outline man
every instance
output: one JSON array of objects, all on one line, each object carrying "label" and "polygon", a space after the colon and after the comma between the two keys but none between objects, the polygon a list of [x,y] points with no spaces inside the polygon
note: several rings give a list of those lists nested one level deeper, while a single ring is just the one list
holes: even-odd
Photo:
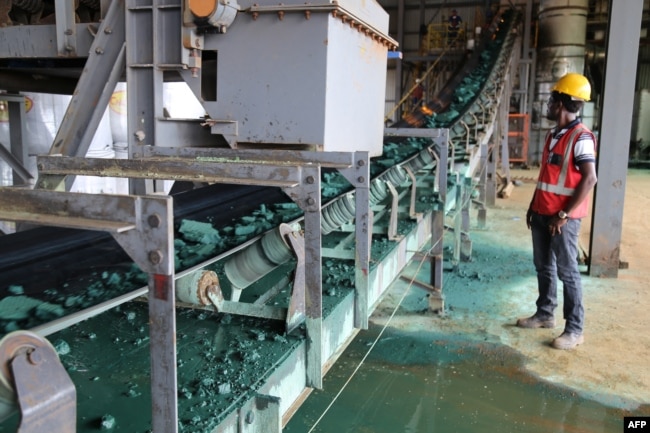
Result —
[{"label": "man", "polygon": [[413,89],[413,90],[411,94],[411,101],[414,109],[419,106],[421,102],[424,95],[424,89],[422,85],[421,81],[418,77],[415,81],[416,85]]},{"label": "man", "polygon": [[451,44],[455,42],[458,36],[460,30],[460,26],[462,22],[462,18],[458,15],[456,10],[452,8],[451,14],[448,19],[448,42]]},{"label": "man", "polygon": [[565,322],[564,332],[551,343],[552,347],[558,349],[572,349],[584,342],[583,330],[584,318],[581,277],[578,267],[578,239],[581,219],[588,214],[588,196],[597,181],[595,162],[596,139],[593,133],[581,123],[578,114],[584,103],[590,99],[591,87],[586,77],[576,73],[570,73],[557,80],[547,104],[547,118],[557,123],[546,136],[538,182],[526,216],[527,225],[532,234],[534,263],[537,273],[539,295],[536,302],[537,310],[534,316],[517,320],[517,326],[524,328],[555,328],[554,310],[557,306],[557,277],[563,282],[564,305],[563,310]]}]

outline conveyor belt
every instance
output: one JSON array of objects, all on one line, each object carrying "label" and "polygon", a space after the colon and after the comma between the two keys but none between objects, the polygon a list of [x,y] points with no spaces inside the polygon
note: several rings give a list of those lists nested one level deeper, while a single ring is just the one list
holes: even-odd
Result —
[{"label": "conveyor belt", "polygon": [[[55,287],[62,291],[60,282],[67,281],[71,275],[94,274],[105,281],[111,277],[102,275],[106,270],[111,271],[111,264],[127,272],[130,262],[109,237],[86,232],[40,228],[32,231],[3,237],[0,247],[0,288],[2,295],[15,295],[18,289],[10,290],[9,285],[21,284],[25,294],[43,293],[43,297],[58,296],[41,290]],[[176,195],[174,216],[177,223],[184,218],[203,221],[209,220],[216,228],[231,222],[235,218],[245,216],[263,204],[269,205],[277,200],[289,202],[277,188],[265,188],[215,185]],[[394,165],[432,145],[429,139],[385,139],[385,154],[373,160],[371,175],[383,175],[388,170],[391,159]],[[406,123],[412,126],[453,128],[455,121],[460,118],[477,98],[478,94],[463,101],[455,101],[451,86],[441,97],[440,109],[454,107],[458,114],[436,124],[436,119],[421,113],[416,124]],[[200,312],[183,313],[197,330],[193,328],[186,335],[202,332],[215,332],[216,324],[204,325],[195,322],[202,319]],[[199,377],[179,391],[187,398],[200,390]],[[472,72],[470,67],[453,79],[456,86]],[[203,361],[211,365],[219,364],[220,359],[206,353]],[[146,322],[146,315],[138,305],[136,315],[138,324]],[[186,408],[182,421],[188,426],[192,419],[191,410]],[[96,380],[86,374],[78,374],[78,380],[87,382]],[[342,321],[345,312],[333,311],[334,321]],[[208,405],[212,413],[199,417],[201,423],[218,412]],[[344,299],[351,302],[349,292],[344,291],[336,302]],[[235,404],[229,397],[223,397],[228,410]],[[460,146],[455,156],[463,159],[465,146]],[[111,320],[119,321],[120,312],[111,312]],[[124,280],[118,284],[124,292],[129,290]],[[5,333],[8,325],[22,327],[25,323],[5,323]],[[140,327],[134,328],[132,338],[142,332]],[[228,372],[216,372],[211,369],[208,373],[225,376]],[[193,346],[209,344],[208,340],[197,341]],[[145,376],[133,374],[138,381],[145,382]],[[477,52],[472,57],[476,65],[481,54]],[[387,244],[385,236],[376,236],[381,243]],[[126,366],[119,374],[125,374],[133,367]],[[180,336],[179,351],[186,346]],[[34,266],[41,269],[40,273],[33,273]],[[238,348],[243,358],[246,348]],[[139,388],[147,388],[147,383],[139,383]],[[135,287],[141,282],[136,279],[131,284]],[[189,428],[187,431],[209,431]],[[139,371],[147,366],[138,366],[135,370]],[[244,326],[247,320],[236,321]],[[182,319],[181,326],[189,326]],[[268,333],[278,339],[279,334]],[[119,399],[121,395],[113,395],[113,399]],[[73,289],[83,289],[81,284]],[[71,339],[76,332],[70,331]],[[260,326],[251,321],[252,326]],[[497,39],[494,44],[502,42]],[[199,362],[191,358],[191,362]],[[493,65],[487,64],[488,69]]]},{"label": "conveyor belt", "polygon": [[[132,261],[112,237],[100,232],[49,227],[39,227],[3,236],[0,247],[0,299],[20,293],[30,297],[58,303],[65,294],[75,295],[78,291],[86,289],[89,284],[101,278],[102,273],[109,272],[132,273]],[[174,215],[178,225],[183,218],[198,221],[209,220],[217,226],[227,226],[265,204],[290,201],[281,190],[274,188],[216,184],[174,195]],[[135,284],[122,284],[120,288],[97,296],[93,302],[99,302],[141,286],[142,279],[136,279]],[[31,317],[26,325],[30,327],[40,324],[36,317]],[[0,325],[8,322],[0,316]],[[75,308],[69,308],[66,313],[74,312]]]},{"label": "conveyor belt", "polygon": [[[46,290],[56,288],[60,289],[71,279],[87,280],[99,272],[113,269],[127,271],[131,265],[128,257],[110,236],[95,232],[47,227],[42,227],[3,237],[0,249],[0,297],[13,294],[6,289],[19,283],[26,295],[47,299]],[[237,218],[246,215],[261,205],[276,202],[291,202],[278,188],[271,188],[220,184],[201,188],[175,195],[174,210],[176,222],[186,218],[199,221],[208,219],[216,227],[227,225]],[[479,95],[462,100],[456,100],[454,91],[469,77],[476,76],[476,80],[485,79],[480,75],[489,73],[496,59],[485,56],[485,51],[500,44],[501,40],[486,39],[475,50],[461,69],[444,88],[435,101],[426,104],[438,114],[450,109],[459,111],[456,116],[442,120],[423,112],[417,112],[413,115],[396,123],[394,127],[427,127],[433,124],[437,127],[451,127],[472,105]],[[386,161],[394,163],[410,157],[430,145],[430,140],[387,137],[384,142],[385,151],[383,155],[372,160],[371,176],[386,173]],[[405,142],[416,143],[412,146],[393,146]],[[503,39],[503,34],[494,26],[497,36]],[[456,155],[463,158],[463,151],[457,151]],[[343,185],[348,182],[335,179]],[[345,192],[345,185],[338,193]]]}]

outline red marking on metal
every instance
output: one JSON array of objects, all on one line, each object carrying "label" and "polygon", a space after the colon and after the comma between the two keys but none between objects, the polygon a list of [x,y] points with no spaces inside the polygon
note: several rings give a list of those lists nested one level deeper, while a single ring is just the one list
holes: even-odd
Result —
[{"label": "red marking on metal", "polygon": [[157,299],[164,300],[164,301],[168,300],[169,284],[170,276],[159,274],[154,274],[153,279],[154,277],[154,297]]}]

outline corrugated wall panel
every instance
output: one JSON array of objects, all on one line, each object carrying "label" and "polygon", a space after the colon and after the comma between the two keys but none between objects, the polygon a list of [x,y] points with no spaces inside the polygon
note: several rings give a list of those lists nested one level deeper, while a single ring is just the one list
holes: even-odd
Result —
[{"label": "corrugated wall panel", "polygon": [[[385,108],[384,113],[386,115],[392,111],[398,101],[397,100],[395,95],[395,91],[396,69],[388,69],[387,73],[386,84],[386,89]],[[393,122],[397,120],[393,114],[391,121]]]},{"label": "corrugated wall panel", "polygon": [[650,46],[644,45],[639,46],[639,56],[638,65],[636,90],[646,89],[650,89]]},{"label": "corrugated wall panel", "polygon": [[386,101],[390,101],[392,102],[396,101],[395,90],[396,69],[389,69],[387,70],[386,87]]}]

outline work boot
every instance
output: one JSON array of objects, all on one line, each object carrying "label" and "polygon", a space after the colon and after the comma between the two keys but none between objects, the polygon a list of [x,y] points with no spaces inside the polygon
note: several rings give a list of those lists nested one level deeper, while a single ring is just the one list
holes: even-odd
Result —
[{"label": "work boot", "polygon": [[530,329],[539,328],[555,328],[555,322],[554,318],[545,319],[541,319],[535,315],[527,318],[522,318],[518,319],[516,325],[522,328],[532,328]]},{"label": "work boot", "polygon": [[581,334],[571,333],[565,331],[558,337],[553,340],[552,345],[553,348],[563,350],[567,350],[575,348],[578,345],[584,343],[584,336]]}]

